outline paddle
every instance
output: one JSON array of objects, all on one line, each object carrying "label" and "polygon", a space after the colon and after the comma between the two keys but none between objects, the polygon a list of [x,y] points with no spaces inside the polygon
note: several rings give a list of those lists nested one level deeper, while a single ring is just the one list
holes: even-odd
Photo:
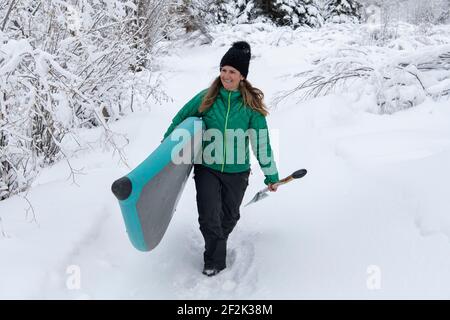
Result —
[{"label": "paddle", "polygon": [[[301,178],[306,175],[307,171],[306,169],[301,169],[296,171],[287,177],[273,184],[275,186],[279,186],[300,178]],[[269,188],[267,187],[255,194],[251,201],[250,201],[244,206],[247,206],[251,204],[261,200],[269,196],[268,194],[269,190]]]}]

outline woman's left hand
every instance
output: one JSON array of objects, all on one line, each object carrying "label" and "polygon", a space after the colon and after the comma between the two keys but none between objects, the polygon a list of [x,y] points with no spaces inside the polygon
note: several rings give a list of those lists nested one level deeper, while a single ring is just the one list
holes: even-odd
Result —
[{"label": "woman's left hand", "polygon": [[276,192],[278,187],[278,185],[274,184],[270,184],[269,183],[268,188],[271,192]]}]

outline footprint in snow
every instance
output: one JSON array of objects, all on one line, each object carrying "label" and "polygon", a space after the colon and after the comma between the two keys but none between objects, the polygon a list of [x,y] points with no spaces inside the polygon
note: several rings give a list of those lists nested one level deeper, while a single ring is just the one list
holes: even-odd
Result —
[{"label": "footprint in snow", "polygon": [[255,254],[255,249],[253,244],[249,241],[244,240],[238,242],[234,248],[230,250],[229,259],[229,268],[233,275],[233,280],[238,283],[242,281],[249,275],[251,276],[252,272],[255,276],[255,271],[253,266]]},{"label": "footprint in snow", "polygon": [[244,238],[229,242],[229,248],[227,254],[227,268],[217,275],[213,277],[207,277],[201,273],[203,265],[203,252],[204,248],[203,240],[200,235],[196,234],[197,230],[192,232],[185,246],[185,252],[182,260],[187,263],[184,271],[175,275],[174,284],[179,297],[184,298],[206,298],[223,294],[227,296],[231,294],[244,295],[254,289],[257,279],[257,273],[254,265],[255,249],[253,242],[248,236]]}]

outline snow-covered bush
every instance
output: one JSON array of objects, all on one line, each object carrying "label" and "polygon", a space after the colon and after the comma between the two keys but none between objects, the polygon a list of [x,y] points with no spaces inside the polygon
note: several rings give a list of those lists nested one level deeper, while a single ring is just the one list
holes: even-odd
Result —
[{"label": "snow-covered bush", "polygon": [[383,114],[389,114],[418,105],[424,101],[426,96],[425,88],[421,82],[419,70],[413,65],[409,65],[399,66],[392,66],[379,70],[379,74],[375,72],[372,76],[371,83],[376,89],[376,102],[379,107],[379,112]]},{"label": "snow-covered bush", "polygon": [[76,128],[101,126],[107,133],[104,138],[109,140],[110,132],[106,123],[132,110],[134,100],[160,93],[156,84],[149,83],[144,87],[138,84],[145,67],[151,69],[152,52],[159,42],[171,29],[170,2],[161,0],[144,0],[128,1],[123,0],[43,1],[24,0],[20,1],[9,1],[0,6],[0,91],[0,200],[20,191],[29,184],[39,167],[53,163],[64,155],[60,145],[65,136]]},{"label": "snow-covered bush", "polygon": [[418,25],[433,25],[439,23],[444,23],[448,22],[449,15],[450,3],[448,0],[431,0],[427,1],[415,0],[407,0],[405,8],[408,22]]},{"label": "snow-covered bush", "polygon": [[399,37],[398,29],[399,25],[406,22],[418,26],[417,30],[422,34],[428,35],[433,26],[438,23],[443,23],[447,20],[450,3],[448,0],[431,0],[427,1],[417,0],[406,0],[402,1],[390,0],[359,0],[364,1],[363,20],[371,26],[371,30],[370,39],[377,45],[383,46],[387,43]]},{"label": "snow-covered bush", "polygon": [[[399,20],[413,24],[418,25],[425,23],[428,24],[441,24],[450,22],[449,17],[450,1],[446,0],[400,0],[402,1],[394,0],[357,0],[362,4],[364,8],[363,12],[364,20],[371,23],[379,23],[380,18],[373,22],[373,11],[383,10],[390,15],[398,17]],[[394,10],[387,11],[385,10],[390,8]]]},{"label": "snow-covered bush", "polygon": [[25,190],[36,176],[36,158],[26,144],[31,140],[23,135],[23,131],[21,127],[26,125],[26,120],[17,116],[6,120],[6,110],[4,104],[0,104],[0,193],[0,200],[6,199],[11,195]]},{"label": "snow-covered bush", "polygon": [[450,96],[450,44],[423,49],[408,55],[393,55],[392,51],[374,51],[362,48],[355,49],[351,48],[345,48],[331,52],[324,57],[314,62],[315,68],[300,73],[295,76],[303,79],[297,87],[289,91],[280,93],[274,102],[277,103],[288,96],[300,94],[300,99],[308,99],[328,94],[334,91],[351,92],[359,96],[364,95],[372,96],[378,107],[377,113],[389,114],[421,104],[426,98],[439,99],[444,96]]},{"label": "snow-covered bush", "polygon": [[381,2],[380,6],[373,6],[371,10],[374,10],[373,18],[373,22],[371,25],[371,31],[370,38],[373,43],[377,45],[384,46],[388,42],[398,37],[398,27],[400,19],[400,2],[390,0]]}]

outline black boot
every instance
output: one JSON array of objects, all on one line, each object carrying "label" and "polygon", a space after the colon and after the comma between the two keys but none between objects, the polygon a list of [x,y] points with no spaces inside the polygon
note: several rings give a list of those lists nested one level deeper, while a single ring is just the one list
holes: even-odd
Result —
[{"label": "black boot", "polygon": [[217,275],[218,273],[224,269],[226,268],[219,269],[217,268],[204,268],[202,272],[203,274],[208,276],[209,277]]}]

